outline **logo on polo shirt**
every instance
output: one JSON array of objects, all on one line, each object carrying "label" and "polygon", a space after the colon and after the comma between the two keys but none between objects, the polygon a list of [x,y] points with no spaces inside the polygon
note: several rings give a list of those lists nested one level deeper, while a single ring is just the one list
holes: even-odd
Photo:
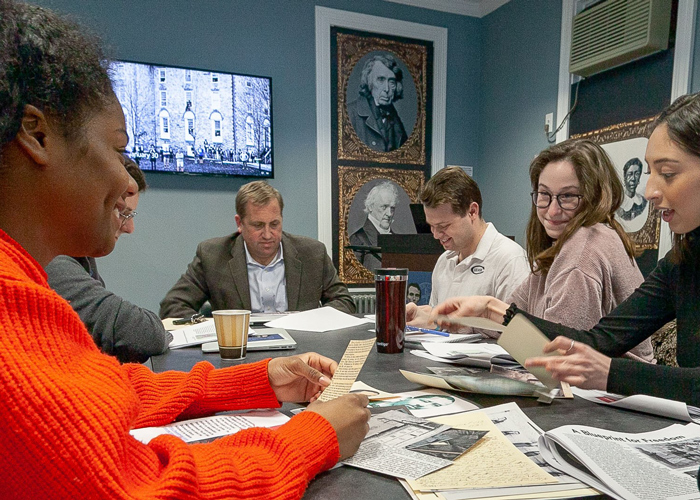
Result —
[{"label": "logo on polo shirt", "polygon": [[479,265],[476,265],[471,268],[471,272],[476,275],[478,275],[484,273],[485,269],[483,266]]}]

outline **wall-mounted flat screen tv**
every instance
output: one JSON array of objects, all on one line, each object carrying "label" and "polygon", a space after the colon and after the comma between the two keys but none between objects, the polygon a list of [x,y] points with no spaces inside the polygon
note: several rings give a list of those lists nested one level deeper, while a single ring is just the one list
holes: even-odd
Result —
[{"label": "wall-mounted flat screen tv", "polygon": [[271,78],[122,61],[113,61],[111,68],[113,85],[124,112],[129,140],[127,152],[144,171],[205,175],[219,175],[272,178],[274,174],[273,163]]}]

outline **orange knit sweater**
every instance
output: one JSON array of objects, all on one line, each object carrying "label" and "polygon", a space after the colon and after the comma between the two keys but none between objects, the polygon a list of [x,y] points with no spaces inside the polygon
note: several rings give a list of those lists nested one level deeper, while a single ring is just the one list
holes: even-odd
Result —
[{"label": "orange knit sweater", "polygon": [[49,288],[43,268],[20,246],[0,230],[0,472],[0,498],[272,498],[276,499],[301,498],[309,480],[335,463],[340,455],[336,435],[330,424],[317,413],[303,412],[275,431],[256,427],[206,444],[188,445],[173,436],[159,436],[145,446],[130,436],[129,429],[167,424],[175,419],[203,416],[217,411],[280,406],[267,380],[267,361],[217,370],[208,363],[198,363],[189,373],[171,372],[155,374],[140,365],[120,365],[116,359],[100,353],[72,307]]}]

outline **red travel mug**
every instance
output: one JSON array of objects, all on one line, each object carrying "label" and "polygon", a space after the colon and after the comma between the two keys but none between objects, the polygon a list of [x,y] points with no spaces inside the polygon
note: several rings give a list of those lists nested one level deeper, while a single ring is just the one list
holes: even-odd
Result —
[{"label": "red travel mug", "polygon": [[404,348],[405,316],[406,305],[405,300],[408,275],[408,268],[384,268],[375,270],[376,309],[375,313],[376,325],[377,349],[379,353],[402,353]]}]

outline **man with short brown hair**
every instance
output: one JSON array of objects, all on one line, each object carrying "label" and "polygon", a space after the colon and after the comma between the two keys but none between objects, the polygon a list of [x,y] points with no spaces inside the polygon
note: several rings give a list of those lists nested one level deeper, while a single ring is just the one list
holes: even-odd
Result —
[{"label": "man with short brown hair", "polygon": [[246,309],[256,312],[302,311],[322,306],[330,306],[347,313],[355,313],[355,305],[345,285],[339,281],[336,270],[326,252],[325,245],[315,240],[282,232],[283,201],[279,192],[264,181],[255,181],[241,187],[236,198],[236,216],[237,232],[228,236],[207,240],[199,244],[195,257],[179,280],[161,301],[160,318],[189,316],[197,312],[208,299],[213,309]]},{"label": "man with short brown hair", "polygon": [[434,306],[452,297],[458,296],[487,295],[506,300],[520,283],[528,276],[530,272],[525,252],[520,245],[498,232],[492,223],[485,222],[482,215],[482,198],[477,183],[459,167],[447,167],[436,173],[426,184],[420,196],[433,236],[440,241],[446,251],[440,257],[433,271],[431,296],[428,306],[417,306],[407,303],[407,319],[413,326],[429,326],[428,316]]}]

